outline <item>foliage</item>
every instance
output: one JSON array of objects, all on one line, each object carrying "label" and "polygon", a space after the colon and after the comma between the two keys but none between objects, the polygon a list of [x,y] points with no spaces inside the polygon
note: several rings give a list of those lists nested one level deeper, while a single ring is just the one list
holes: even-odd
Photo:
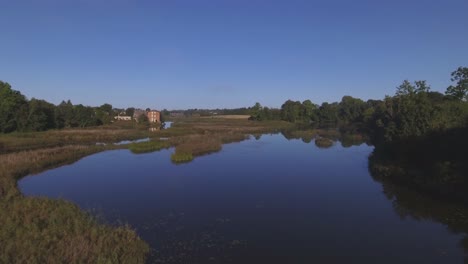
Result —
[{"label": "foliage", "polygon": [[143,124],[149,124],[149,120],[146,114],[142,114],[138,116],[137,121],[138,123]]},{"label": "foliage", "polygon": [[78,127],[84,127],[97,126],[111,123],[115,114],[110,104],[104,104],[99,107],[92,107],[80,105],[73,105],[70,100],[62,102],[57,106],[46,101],[33,98],[29,100],[18,91],[13,90],[9,84],[4,82],[0,81],[0,133],[35,131],[43,131],[51,129],[56,129]]},{"label": "foliage", "polygon": [[27,117],[27,102],[25,97],[18,91],[12,90],[10,84],[0,81],[0,132],[4,133],[8,133],[17,130],[22,127],[26,123],[23,118]]},{"label": "foliage", "polygon": [[261,106],[261,104],[257,102],[254,106],[250,108],[250,115],[249,120],[261,121],[270,120],[280,120],[280,110]]},{"label": "foliage", "polygon": [[468,67],[459,67],[456,71],[452,72],[451,75],[452,76],[451,81],[455,81],[457,82],[455,86],[449,86],[446,91],[446,94],[453,97],[454,98],[461,100],[467,101],[468,99]]},{"label": "foliage", "polygon": [[[317,127],[327,128],[332,127],[338,127],[343,130],[354,133],[359,132],[364,132],[370,135],[374,144],[412,137],[424,136],[433,131],[447,130],[468,125],[468,105],[466,101],[468,82],[468,67],[459,67],[452,75],[452,81],[457,81],[456,85],[448,88],[445,96],[438,92],[430,91],[430,86],[424,81],[416,81],[412,83],[406,79],[397,88],[394,96],[387,96],[382,100],[369,100],[365,102],[360,99],[349,96],[344,96],[341,101],[332,103],[324,102],[318,107],[309,100],[303,102],[288,100],[281,106],[281,120],[295,123],[310,124],[312,128]],[[262,120],[258,114],[251,117],[255,120]],[[260,105],[258,102],[253,109],[257,110]]]},{"label": "foliage", "polygon": [[373,177],[384,180],[391,180],[395,183],[417,189],[445,199],[449,198],[455,201],[462,202],[468,205],[468,177],[467,179],[468,166],[466,162],[466,157],[468,157],[468,127],[464,127],[431,132],[423,136],[400,139],[377,145],[369,159],[369,164]]}]

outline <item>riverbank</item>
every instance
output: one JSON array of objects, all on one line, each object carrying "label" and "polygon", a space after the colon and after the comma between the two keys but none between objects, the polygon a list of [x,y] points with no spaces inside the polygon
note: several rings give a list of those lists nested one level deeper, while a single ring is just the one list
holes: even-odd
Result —
[{"label": "riverbank", "polygon": [[[0,224],[2,228],[0,232],[0,262],[5,263],[83,263],[143,263],[149,251],[148,246],[130,226],[111,226],[96,220],[93,216],[80,210],[75,204],[62,200],[54,200],[37,197],[24,197],[17,188],[17,181],[23,177],[74,162],[86,156],[106,150],[130,148],[143,152],[161,149],[163,147],[175,147],[175,152],[194,157],[221,150],[222,144],[245,139],[247,134],[259,134],[267,132],[277,132],[281,129],[288,129],[294,125],[284,122],[254,122],[246,120],[226,119],[184,119],[176,122],[169,129],[151,132],[143,128],[130,127],[119,124],[99,128],[55,130],[43,132],[9,134],[0,136],[0,216]],[[133,140],[141,138],[150,138],[150,142],[161,142],[162,137],[169,143],[149,143],[145,142],[123,145],[108,144],[104,145],[96,145],[96,143],[110,143],[125,140]],[[181,156],[177,156],[173,159],[176,161]]]}]

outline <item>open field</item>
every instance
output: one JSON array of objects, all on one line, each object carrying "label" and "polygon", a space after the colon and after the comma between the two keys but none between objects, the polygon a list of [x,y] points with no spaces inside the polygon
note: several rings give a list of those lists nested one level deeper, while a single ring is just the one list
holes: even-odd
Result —
[{"label": "open field", "polygon": [[250,115],[214,115],[216,116],[204,117],[202,118],[213,118],[230,119],[249,119]]}]

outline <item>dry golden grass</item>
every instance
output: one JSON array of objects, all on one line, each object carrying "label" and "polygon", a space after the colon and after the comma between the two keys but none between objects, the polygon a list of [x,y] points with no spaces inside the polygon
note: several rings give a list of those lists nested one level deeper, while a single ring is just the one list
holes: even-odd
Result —
[{"label": "dry golden grass", "polygon": [[99,146],[65,146],[61,147],[57,147],[44,149],[24,151],[0,155],[0,196],[3,196],[7,194],[18,194],[18,190],[16,188],[16,180],[26,175],[40,172],[51,168],[70,163],[90,154],[104,150],[106,148]]},{"label": "dry golden grass", "polygon": [[212,118],[229,119],[249,119],[250,117],[250,115],[215,115],[217,116],[203,117],[201,118]]},{"label": "dry golden grass", "polygon": [[151,135],[148,131],[136,129],[124,129],[112,128],[105,129],[99,128],[93,128],[91,129],[73,129],[53,130],[42,132],[16,133],[0,135],[0,154],[28,150],[56,147],[67,145],[93,145],[99,142],[110,143],[125,140],[132,140],[147,137]]},{"label": "dry golden grass", "polygon": [[36,150],[24,151],[0,155],[0,216],[0,245],[0,263],[143,263],[149,250],[148,245],[139,238],[133,230],[128,227],[112,227],[100,224],[73,204],[62,200],[53,200],[44,198],[22,197],[16,186],[16,181],[23,176],[36,173],[54,167],[73,162],[87,155],[101,151],[107,148],[100,146],[66,146]]}]

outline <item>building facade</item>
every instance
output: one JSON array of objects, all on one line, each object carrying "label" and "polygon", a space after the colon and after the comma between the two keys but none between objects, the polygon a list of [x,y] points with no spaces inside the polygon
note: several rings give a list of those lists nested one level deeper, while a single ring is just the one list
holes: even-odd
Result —
[{"label": "building facade", "polygon": [[151,110],[147,112],[147,116],[150,123],[161,123],[161,111]]}]

